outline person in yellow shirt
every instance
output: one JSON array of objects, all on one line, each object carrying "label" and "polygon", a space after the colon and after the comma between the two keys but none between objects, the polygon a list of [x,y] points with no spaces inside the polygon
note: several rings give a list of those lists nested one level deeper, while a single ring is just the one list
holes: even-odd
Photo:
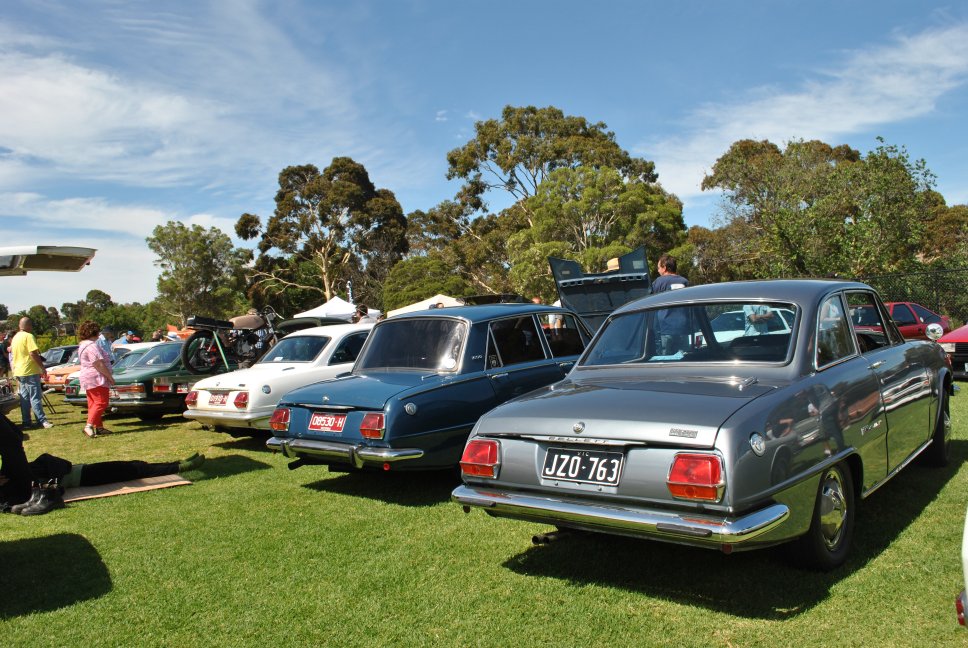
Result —
[{"label": "person in yellow shirt", "polygon": [[13,374],[18,381],[21,401],[22,425],[24,429],[32,427],[31,420],[31,409],[36,417],[38,426],[49,429],[54,425],[47,420],[43,410],[42,397],[42,380],[46,375],[46,370],[35,339],[32,333],[32,323],[29,317],[22,317],[19,323],[19,331],[13,338],[10,345],[11,349]]}]

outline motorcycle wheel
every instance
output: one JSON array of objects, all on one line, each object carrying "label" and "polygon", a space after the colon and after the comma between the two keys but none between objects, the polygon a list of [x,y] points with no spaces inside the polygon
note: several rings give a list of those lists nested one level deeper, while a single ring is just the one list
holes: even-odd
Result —
[{"label": "motorcycle wheel", "polygon": [[222,363],[222,358],[215,340],[215,335],[213,331],[203,329],[195,332],[185,341],[181,350],[182,363],[190,373],[198,375],[213,373]]}]

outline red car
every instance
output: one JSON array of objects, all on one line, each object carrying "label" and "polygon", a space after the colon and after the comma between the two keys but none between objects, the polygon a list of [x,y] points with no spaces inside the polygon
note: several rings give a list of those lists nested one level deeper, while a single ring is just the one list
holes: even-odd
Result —
[{"label": "red car", "polygon": [[939,315],[917,303],[911,302],[887,302],[885,305],[888,309],[895,323],[898,327],[903,337],[907,339],[928,339],[925,332],[928,324],[938,323],[946,334],[951,331],[951,323],[948,316]]},{"label": "red car", "polygon": [[968,379],[968,324],[946,334],[939,339],[938,342],[946,352],[950,360],[954,377],[962,379]]}]

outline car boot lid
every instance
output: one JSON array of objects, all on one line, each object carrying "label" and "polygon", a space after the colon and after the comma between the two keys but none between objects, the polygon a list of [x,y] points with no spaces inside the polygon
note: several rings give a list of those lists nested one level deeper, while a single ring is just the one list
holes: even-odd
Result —
[{"label": "car boot lid", "polygon": [[687,447],[712,448],[720,426],[732,415],[751,401],[773,390],[773,386],[757,384],[753,379],[735,378],[731,379],[704,379],[693,381],[565,380],[510,402],[492,411],[479,422],[475,433],[480,436],[507,436],[595,444],[674,444]]}]

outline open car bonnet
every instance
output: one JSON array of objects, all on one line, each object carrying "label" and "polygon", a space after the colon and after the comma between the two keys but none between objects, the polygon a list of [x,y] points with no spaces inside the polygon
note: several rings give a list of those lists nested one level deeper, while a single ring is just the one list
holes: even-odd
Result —
[{"label": "open car bonnet", "polygon": [[97,250],[90,248],[63,246],[11,246],[9,247],[0,247],[0,276],[21,276],[33,271],[79,271],[92,260]]},{"label": "open car bonnet", "polygon": [[506,404],[489,413],[478,423],[477,434],[488,436],[509,436],[533,438],[555,438],[591,443],[621,442],[674,444],[687,447],[712,448],[721,425],[740,408],[775,388],[740,379],[733,381],[679,380],[657,381],[605,380],[586,379],[575,381],[567,379]]}]

